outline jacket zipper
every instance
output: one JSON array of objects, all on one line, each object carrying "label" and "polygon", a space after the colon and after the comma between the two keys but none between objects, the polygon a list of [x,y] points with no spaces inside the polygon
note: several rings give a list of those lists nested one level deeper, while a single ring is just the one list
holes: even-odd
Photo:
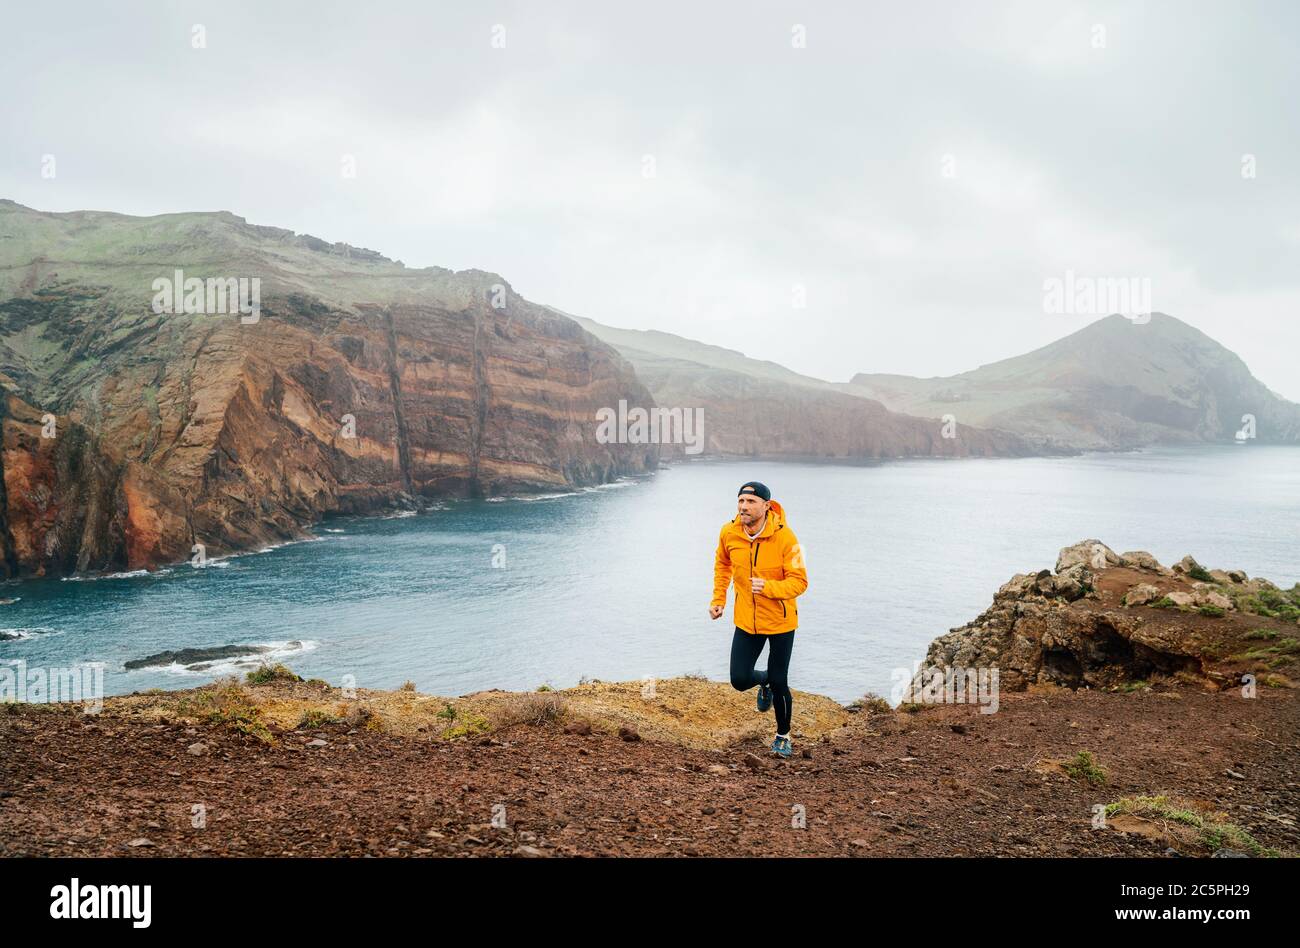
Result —
[{"label": "jacket zipper", "polygon": [[756,594],[753,590],[752,580],[756,569],[756,564],[760,540],[756,538],[753,542],[754,551],[751,566],[751,593],[754,634],[758,634],[757,629]]}]

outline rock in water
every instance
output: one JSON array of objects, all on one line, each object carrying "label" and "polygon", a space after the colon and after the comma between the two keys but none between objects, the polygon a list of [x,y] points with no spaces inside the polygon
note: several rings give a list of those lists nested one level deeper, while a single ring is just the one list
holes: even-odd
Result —
[{"label": "rock in water", "polygon": [[270,650],[266,647],[254,645],[228,645],[208,648],[190,648],[173,651],[165,651],[142,658],[129,660],[123,664],[127,670],[149,667],[158,667],[176,664],[187,666],[203,662],[262,654]]}]

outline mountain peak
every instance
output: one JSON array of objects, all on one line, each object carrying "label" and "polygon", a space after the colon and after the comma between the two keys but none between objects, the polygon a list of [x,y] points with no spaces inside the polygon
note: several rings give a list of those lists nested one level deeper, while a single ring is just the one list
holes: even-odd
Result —
[{"label": "mountain peak", "polygon": [[1190,324],[1163,312],[1136,319],[1113,313],[1037,349],[949,377],[922,379],[898,375],[858,374],[849,386],[897,411],[934,416],[950,414],[973,424],[1002,428],[1065,446],[1100,449],[1130,448],[1158,442],[1233,441],[1244,417],[1255,418],[1257,439],[1291,444],[1300,441],[1300,407],[1281,399],[1254,378],[1238,356]]}]

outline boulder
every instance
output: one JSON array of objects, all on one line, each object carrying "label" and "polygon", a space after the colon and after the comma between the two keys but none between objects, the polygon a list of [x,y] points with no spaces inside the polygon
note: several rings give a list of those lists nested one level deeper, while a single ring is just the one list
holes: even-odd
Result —
[{"label": "boulder", "polygon": [[1228,611],[1235,608],[1235,604],[1231,599],[1224,595],[1208,584],[1198,583],[1193,588],[1192,598],[1195,605],[1200,606],[1213,606]]},{"label": "boulder", "polygon": [[1159,599],[1161,594],[1156,586],[1149,584],[1139,584],[1130,588],[1126,594],[1123,601],[1126,606],[1144,605]]},{"label": "boulder", "polygon": [[1061,573],[1074,566],[1083,565],[1098,570],[1111,566],[1120,566],[1125,565],[1121,557],[1100,541],[1095,539],[1087,539],[1061,549],[1058,555],[1055,571]]},{"label": "boulder", "polygon": [[1125,565],[1134,568],[1155,572],[1165,576],[1173,575],[1173,570],[1164,566],[1150,553],[1145,551],[1131,551],[1120,554]]},{"label": "boulder", "polygon": [[1093,573],[1087,565],[1075,564],[1053,576],[1045,570],[1036,579],[1036,587],[1046,598],[1059,598],[1069,601],[1075,601],[1094,589]]}]

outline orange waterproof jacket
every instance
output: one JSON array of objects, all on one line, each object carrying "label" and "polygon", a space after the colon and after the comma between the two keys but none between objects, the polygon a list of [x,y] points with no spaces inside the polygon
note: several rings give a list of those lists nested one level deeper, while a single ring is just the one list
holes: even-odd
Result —
[{"label": "orange waterproof jacket", "polygon": [[[734,616],[735,626],[755,634],[775,634],[795,630],[799,622],[795,599],[807,589],[808,581],[802,550],[794,533],[786,523],[783,508],[772,500],[763,530],[755,540],[749,541],[738,516],[722,527],[715,556],[713,605],[725,606],[728,585],[734,581],[736,590]],[[766,580],[762,593],[752,593],[751,579],[754,575]]]}]

